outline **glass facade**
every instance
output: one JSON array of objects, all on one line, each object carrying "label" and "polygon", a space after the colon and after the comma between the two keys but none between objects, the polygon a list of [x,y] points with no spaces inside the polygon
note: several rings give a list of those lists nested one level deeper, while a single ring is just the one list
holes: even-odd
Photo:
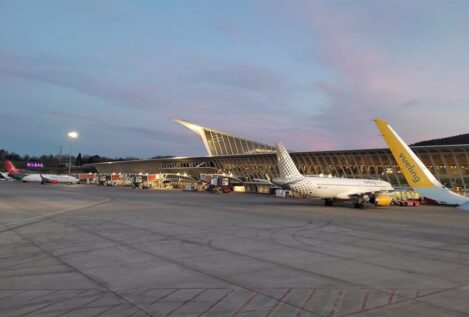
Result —
[{"label": "glass facade", "polygon": [[[273,146],[204,127],[176,119],[177,122],[193,131],[201,138],[209,157],[178,158],[93,164],[100,173],[183,173],[196,177],[200,174],[229,174],[248,183],[255,183],[257,179],[265,179],[278,176],[278,171],[275,150]],[[359,150],[308,152],[290,153],[301,174],[309,175],[318,175],[351,178],[365,178],[386,180],[396,187],[407,187],[407,183],[392,155],[388,149],[367,149]],[[429,146],[411,147],[416,154],[442,184],[453,189],[469,192],[469,145],[450,145],[446,146]]]},{"label": "glass facade", "polygon": [[[278,176],[278,171],[276,157],[274,153],[252,154],[223,156],[146,160],[122,162],[102,163],[94,165],[99,173],[186,173],[195,177],[203,173],[230,174],[247,182],[255,182],[256,178],[264,179]],[[308,175],[319,175],[339,177],[381,179],[389,182],[397,187],[404,187],[408,185],[397,164],[388,149],[370,149],[366,150],[357,150],[290,153],[301,173]],[[469,192],[469,145],[453,145],[449,146],[424,146],[411,148],[442,184],[450,188]]]},{"label": "glass facade", "polygon": [[216,131],[208,129],[204,129],[204,134],[208,144],[209,148],[209,153],[215,156],[219,156],[236,155],[243,154],[266,153],[271,153],[275,151],[274,147],[269,145],[254,141],[238,137],[233,136]]}]

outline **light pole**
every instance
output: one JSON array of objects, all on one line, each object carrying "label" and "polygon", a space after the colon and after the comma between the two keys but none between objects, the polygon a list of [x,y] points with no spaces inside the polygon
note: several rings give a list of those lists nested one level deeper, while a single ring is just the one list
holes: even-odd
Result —
[{"label": "light pole", "polygon": [[[70,142],[70,148],[69,165],[69,169],[68,174],[72,173],[71,172],[72,156],[72,142]],[[72,131],[68,133],[68,137],[73,140],[74,139],[78,138],[78,133],[76,131]]]}]

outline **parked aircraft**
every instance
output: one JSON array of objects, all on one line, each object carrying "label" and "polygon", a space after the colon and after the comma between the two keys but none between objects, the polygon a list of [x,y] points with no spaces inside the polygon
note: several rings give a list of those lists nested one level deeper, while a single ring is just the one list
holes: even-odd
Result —
[{"label": "parked aircraft", "polygon": [[8,173],[0,172],[0,180],[3,181],[13,181],[14,179],[9,176],[8,177]]},{"label": "parked aircraft", "polygon": [[6,161],[6,167],[8,172],[8,176],[17,180],[24,182],[39,182],[43,184],[48,183],[54,183],[52,184],[61,183],[66,183],[71,184],[80,182],[76,177],[65,175],[45,174],[37,173],[32,173],[25,171],[21,171],[16,168],[11,161]]},{"label": "parked aircraft", "polygon": [[354,179],[331,177],[305,176],[299,172],[288,152],[284,146],[280,143],[276,145],[276,152],[280,177],[272,179],[272,183],[277,185],[308,196],[325,200],[325,205],[329,206],[333,204],[334,200],[355,200],[354,208],[363,208],[363,203],[374,203],[377,194],[393,191],[393,186],[389,183],[381,180],[361,179]]},{"label": "parked aircraft", "polygon": [[375,119],[376,124],[400,168],[400,169],[408,183],[416,192],[423,196],[436,201],[441,204],[461,206],[462,209],[469,210],[469,197],[459,195],[451,191],[440,183],[417,156],[392,128],[387,122],[381,119]]}]

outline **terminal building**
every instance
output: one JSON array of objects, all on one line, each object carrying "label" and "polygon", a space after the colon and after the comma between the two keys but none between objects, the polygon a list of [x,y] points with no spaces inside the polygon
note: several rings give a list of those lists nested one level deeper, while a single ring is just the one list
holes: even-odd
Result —
[{"label": "terminal building", "polygon": [[[180,124],[192,130],[201,140],[207,151],[207,156],[197,157],[179,157],[155,159],[97,163],[93,165],[99,174],[156,174],[163,177],[188,181],[195,181],[200,179],[200,175],[216,175],[228,177],[234,182],[244,186],[247,192],[266,192],[270,188],[261,180],[278,177],[278,170],[274,146],[253,140],[205,127],[181,120],[175,120]],[[326,177],[364,178],[385,180],[391,183],[394,187],[405,189],[408,185],[396,162],[388,149],[367,149],[303,152],[297,152],[291,153],[292,158],[301,173],[307,175],[317,175]],[[458,192],[469,193],[469,144],[461,145],[415,146],[412,149],[442,184]]]}]

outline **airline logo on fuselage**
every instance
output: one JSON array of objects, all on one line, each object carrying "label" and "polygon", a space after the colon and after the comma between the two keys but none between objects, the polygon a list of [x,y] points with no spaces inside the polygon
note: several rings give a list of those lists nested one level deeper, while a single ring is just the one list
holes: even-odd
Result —
[{"label": "airline logo on fuselage", "polygon": [[399,156],[399,157],[404,164],[404,165],[409,173],[412,177],[412,181],[415,183],[419,182],[421,179],[418,175],[418,173],[414,170],[415,166],[410,163],[408,158],[401,152]]}]

